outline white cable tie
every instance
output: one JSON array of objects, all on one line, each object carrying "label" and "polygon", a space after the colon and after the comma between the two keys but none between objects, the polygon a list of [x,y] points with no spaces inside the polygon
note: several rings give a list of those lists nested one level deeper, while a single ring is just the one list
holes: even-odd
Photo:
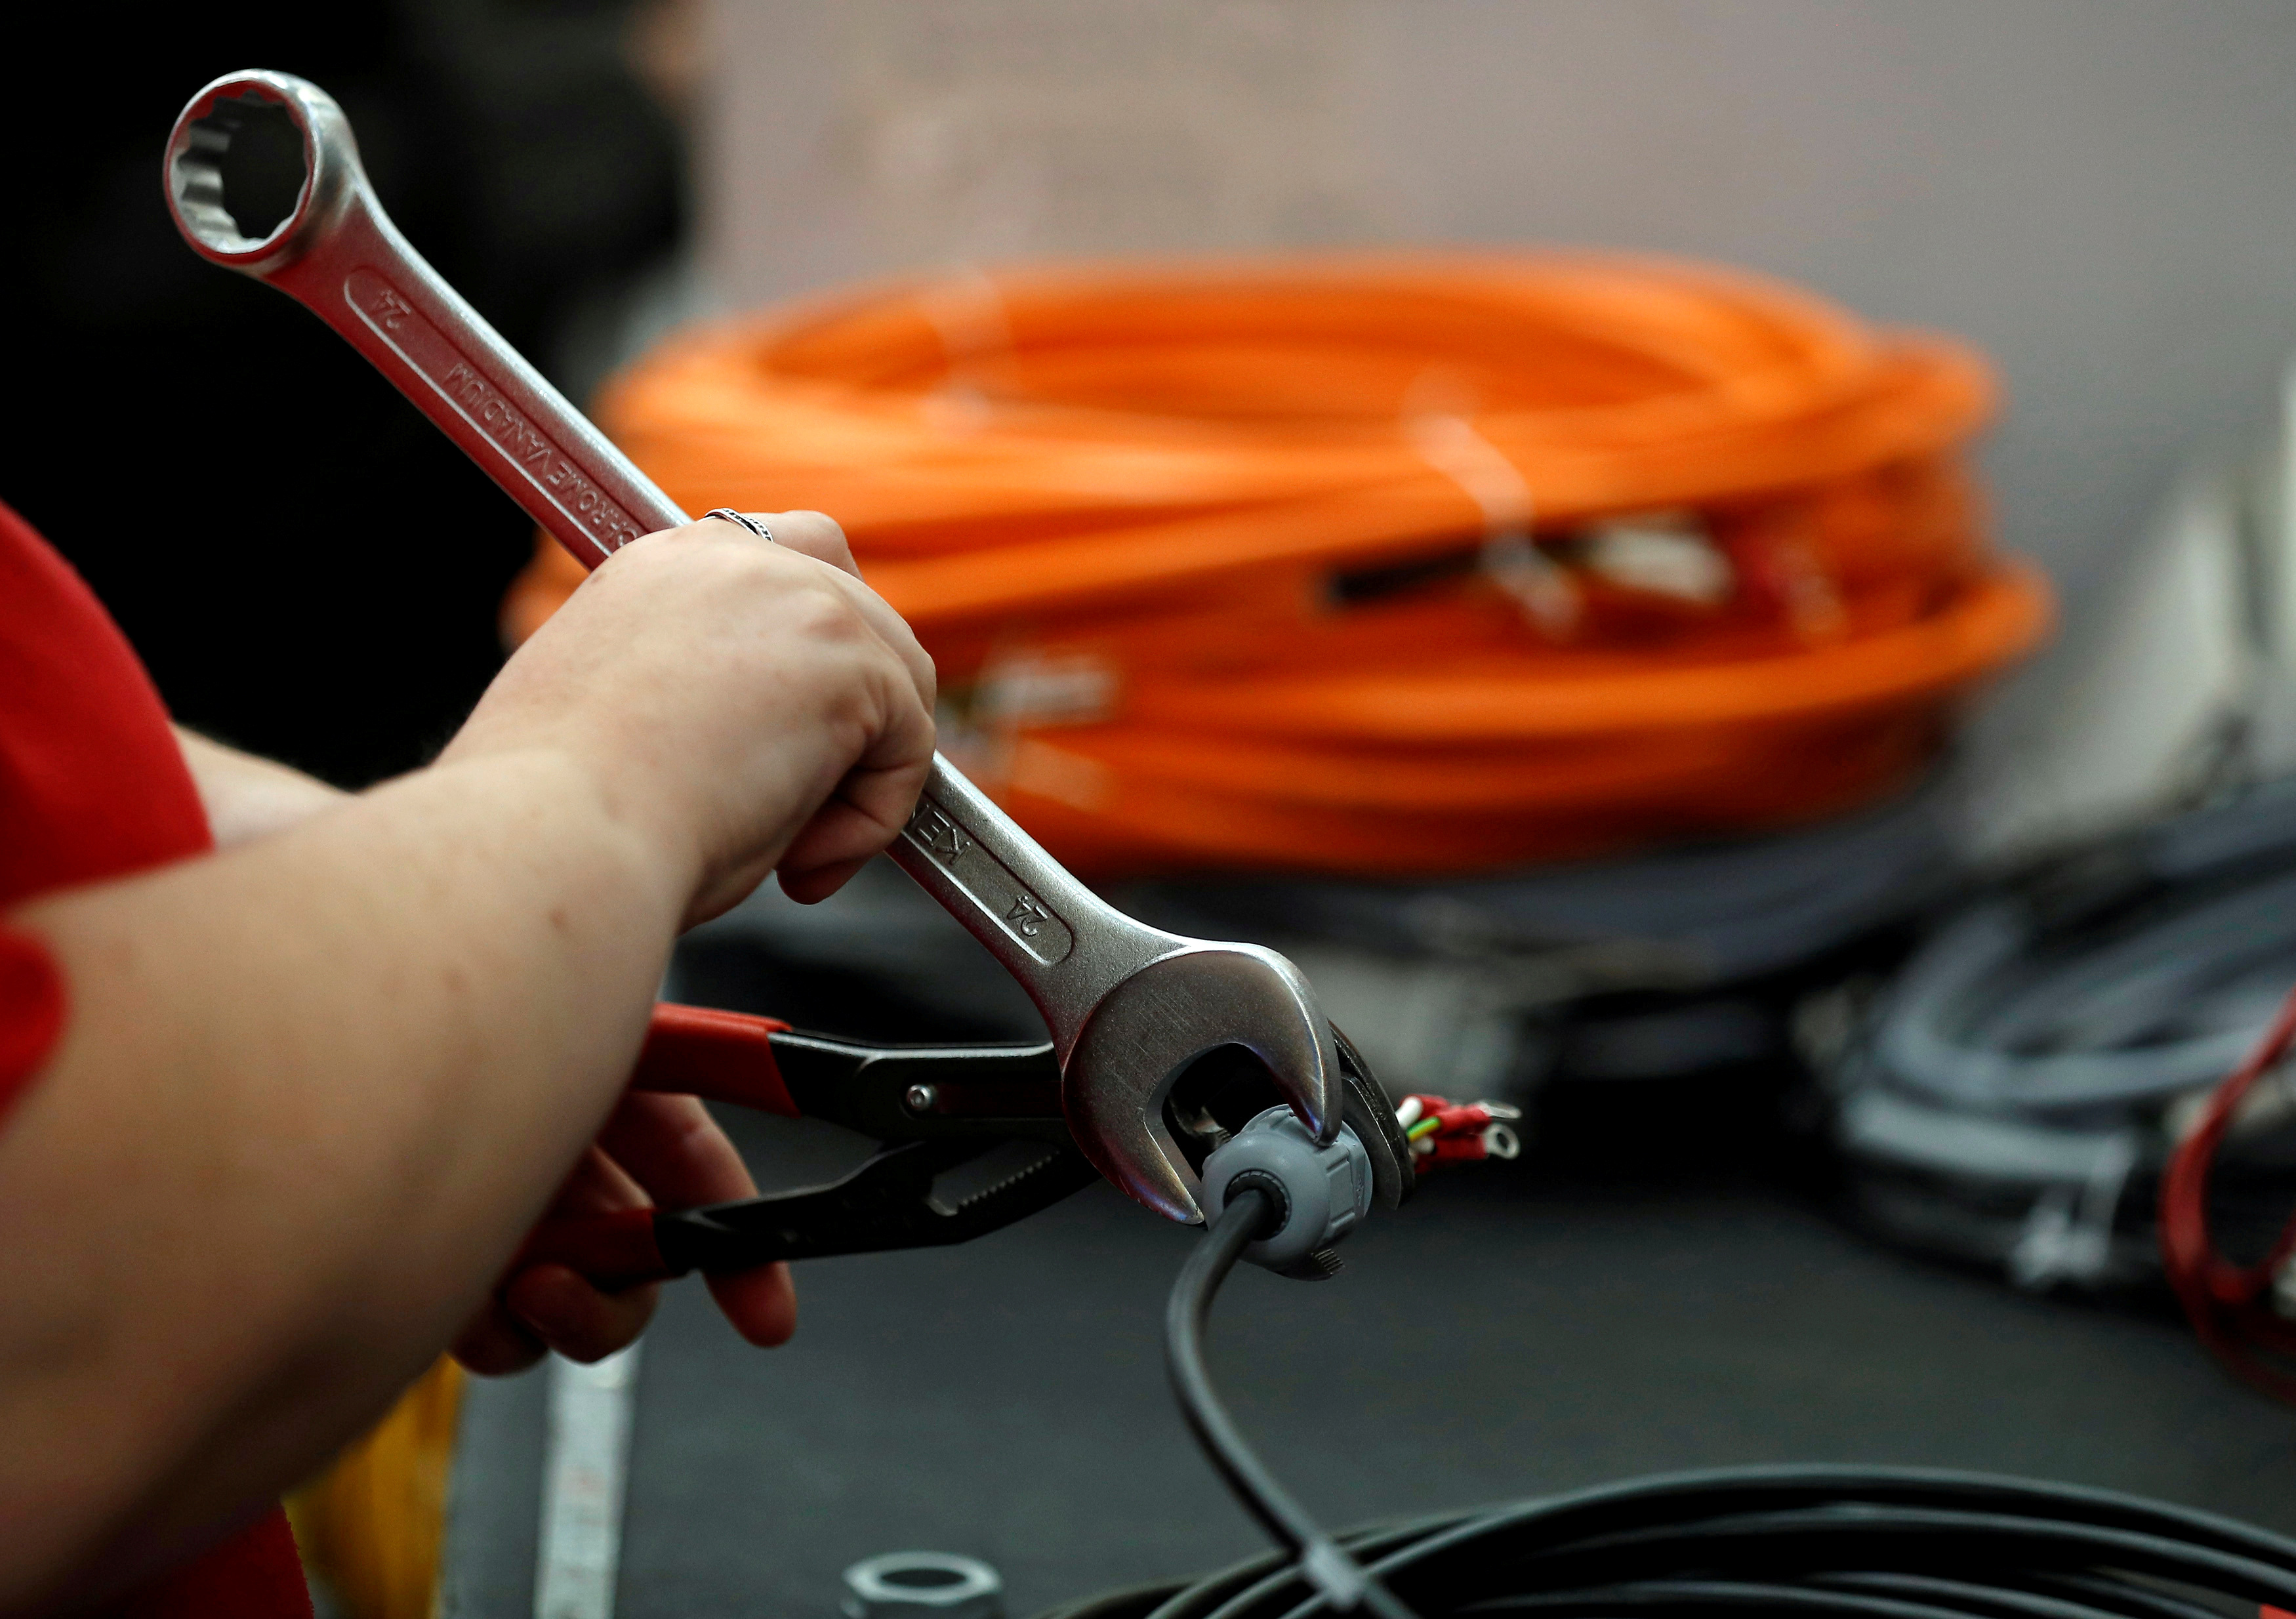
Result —
[{"label": "white cable tie", "polygon": [[1415,450],[1436,470],[1451,478],[1482,511],[1487,536],[1530,532],[1536,509],[1529,487],[1516,464],[1463,416],[1434,413],[1412,418],[1409,430]]},{"label": "white cable tie", "polygon": [[1362,1571],[1334,1541],[1319,1536],[1304,1549],[1298,1566],[1309,1583],[1324,1594],[1335,1611],[1351,1612],[1361,1604],[1367,1582]]},{"label": "white cable tie", "polygon": [[1535,505],[1532,492],[1519,466],[1463,416],[1447,414],[1425,414],[1411,418],[1410,431],[1414,448],[1430,465],[1450,479],[1482,510],[1485,538],[1480,563],[1486,575],[1519,602],[1532,622],[1551,639],[1565,637],[1576,627],[1581,606],[1577,583],[1538,547],[1533,537]]},{"label": "white cable tie", "polygon": [[917,306],[939,339],[947,368],[945,382],[924,398],[921,407],[935,426],[954,435],[985,431],[995,415],[994,406],[976,381],[983,362],[1010,355],[1015,344],[1006,302],[995,280],[976,266],[961,263],[944,278],[925,287]]},{"label": "white cable tie", "polygon": [[1545,554],[1526,531],[1511,531],[1488,538],[1481,549],[1479,563],[1486,575],[1517,601],[1528,617],[1550,638],[1561,639],[1577,626],[1581,605],[1578,589],[1568,572]]},{"label": "white cable tie", "polygon": [[1009,355],[1015,343],[1006,300],[996,280],[976,264],[964,263],[950,267],[946,275],[925,287],[917,306],[939,339],[947,365],[953,377],[980,357]]}]

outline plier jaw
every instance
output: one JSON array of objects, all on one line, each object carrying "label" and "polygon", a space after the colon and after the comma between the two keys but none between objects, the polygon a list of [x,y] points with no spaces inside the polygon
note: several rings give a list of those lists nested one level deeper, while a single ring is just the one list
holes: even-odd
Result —
[{"label": "plier jaw", "polygon": [[1099,1178],[1095,1169],[1072,1147],[1046,1148],[976,1191],[943,1195],[937,1187],[950,1172],[985,1155],[996,1146],[945,1138],[887,1146],[839,1180],[819,1188],[655,1217],[653,1229],[666,1268],[675,1271],[740,1270],[763,1262],[956,1244],[992,1232],[1062,1199]]}]

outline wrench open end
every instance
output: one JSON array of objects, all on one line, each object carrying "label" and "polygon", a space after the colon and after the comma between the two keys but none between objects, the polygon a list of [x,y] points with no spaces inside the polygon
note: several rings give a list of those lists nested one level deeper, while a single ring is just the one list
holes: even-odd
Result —
[{"label": "wrench open end", "polygon": [[292,76],[254,70],[228,75],[205,86],[180,113],[167,149],[165,190],[171,214],[188,242],[205,258],[236,269],[262,270],[292,254],[296,241],[340,184],[327,159],[331,146],[353,153],[348,125],[332,98]]},{"label": "wrench open end", "polygon": [[1198,1177],[1164,1122],[1164,1104],[1177,1079],[1196,1060],[1219,1047],[1241,1046],[1260,1062],[1277,1093],[1321,1141],[1330,1141],[1340,1127],[1342,1107],[1341,1072],[1332,1031],[1302,974],[1285,958],[1259,946],[1192,941],[1118,982],[1091,1012],[1064,1072],[1062,1105],[1078,1146],[1109,1179],[1150,1209],[1175,1220],[1199,1220]]}]

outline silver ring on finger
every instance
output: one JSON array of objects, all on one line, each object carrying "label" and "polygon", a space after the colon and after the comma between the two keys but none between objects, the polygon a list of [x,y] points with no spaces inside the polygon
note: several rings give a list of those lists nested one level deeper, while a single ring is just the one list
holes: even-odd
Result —
[{"label": "silver ring on finger", "polygon": [[704,514],[704,519],[721,519],[735,524],[769,543],[777,543],[766,524],[745,514],[728,508],[720,507],[713,509]]}]

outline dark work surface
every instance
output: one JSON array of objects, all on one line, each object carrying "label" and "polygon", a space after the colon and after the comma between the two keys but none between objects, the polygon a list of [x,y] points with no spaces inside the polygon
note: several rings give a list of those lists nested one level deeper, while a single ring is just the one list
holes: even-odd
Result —
[{"label": "dark work surface", "polygon": [[447,1564],[441,1579],[443,1619],[473,1619],[501,1614],[524,1619],[532,1613],[533,1575],[538,1547],[539,1504],[546,1426],[546,1383],[539,1369],[512,1378],[467,1381],[460,1413],[456,1458],[450,1490]]},{"label": "dark work surface", "polygon": [[[1434,1178],[1402,1215],[1371,1223],[1349,1245],[1346,1273],[1321,1286],[1242,1272],[1215,1316],[1213,1359],[1239,1418],[1307,1504],[1336,1525],[1698,1466],[1806,1459],[1975,1467],[2138,1491],[2296,1532],[2296,1418],[2226,1382],[2170,1319],[2041,1299],[1869,1245],[1792,1191],[1716,1171],[1637,1182],[1573,1181],[1568,1153],[1538,1163],[1459,1167]],[[1100,1188],[968,1248],[816,1262],[798,1269],[804,1321],[793,1344],[768,1354],[741,1345],[693,1283],[673,1287],[644,1351],[619,1611],[627,1619],[832,1615],[843,1566],[877,1551],[924,1548],[981,1556],[1004,1571],[1014,1616],[1098,1588],[1218,1565],[1259,1544],[1193,1449],[1165,1390],[1159,1329],[1165,1293],[1192,1237]],[[532,1378],[483,1389],[466,1424],[463,1505],[490,1529],[461,1541],[484,1615],[529,1614],[539,1401]],[[471,1501],[482,1477],[498,1499]]]}]

